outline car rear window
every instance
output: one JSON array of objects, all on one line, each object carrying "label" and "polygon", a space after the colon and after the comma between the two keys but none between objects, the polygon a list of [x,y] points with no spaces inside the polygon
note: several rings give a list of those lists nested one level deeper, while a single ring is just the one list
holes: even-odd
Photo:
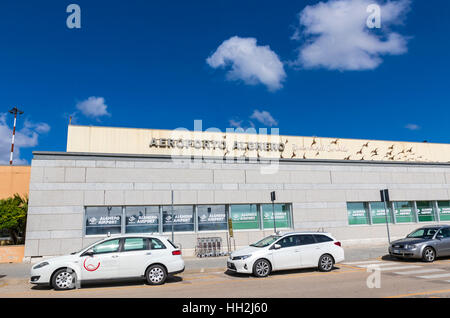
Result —
[{"label": "car rear window", "polygon": [[314,235],[315,238],[318,244],[319,243],[328,242],[332,241],[334,240],[329,237],[325,235]]},{"label": "car rear window", "polygon": [[313,237],[313,235],[306,234],[308,235],[299,235],[299,245],[307,245],[316,243],[316,242]]},{"label": "car rear window", "polygon": [[124,242],[123,250],[125,251],[144,250],[146,249],[146,243],[144,238],[126,238]]},{"label": "car rear window", "polygon": [[154,250],[157,249],[166,249],[166,246],[158,239],[154,238],[150,238],[150,249]]}]

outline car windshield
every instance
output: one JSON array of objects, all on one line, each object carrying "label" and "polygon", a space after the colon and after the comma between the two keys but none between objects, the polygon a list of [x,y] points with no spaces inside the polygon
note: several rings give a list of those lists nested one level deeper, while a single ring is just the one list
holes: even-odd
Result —
[{"label": "car windshield", "polygon": [[265,247],[271,244],[280,238],[282,236],[272,235],[271,235],[255,243],[250,245],[250,246],[255,247]]},{"label": "car windshield", "polygon": [[93,247],[95,245],[103,241],[103,239],[98,241],[97,241],[86,247],[84,247],[81,249],[77,251],[71,253],[69,254],[74,255],[83,252],[81,251],[86,251]]},{"label": "car windshield", "polygon": [[434,235],[438,230],[437,228],[421,228],[423,229],[419,229],[411,233],[406,237],[409,238],[418,238],[429,239],[433,237]]}]

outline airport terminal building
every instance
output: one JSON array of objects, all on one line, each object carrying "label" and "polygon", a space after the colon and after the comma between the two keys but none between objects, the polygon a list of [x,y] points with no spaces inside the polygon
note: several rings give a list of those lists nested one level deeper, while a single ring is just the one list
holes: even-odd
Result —
[{"label": "airport terminal building", "polygon": [[[391,238],[401,237],[419,226],[438,223],[450,223],[450,144],[441,144],[250,134],[211,131],[159,130],[82,126],[69,125],[66,152],[34,152],[31,168],[25,250],[25,260],[74,252],[110,234],[125,233],[157,233],[170,238],[173,230],[175,243],[180,244],[184,255],[193,255],[198,238],[221,237],[226,251],[228,244],[238,247],[250,244],[274,232],[274,226],[280,231],[317,230],[329,232],[345,245],[387,241],[385,206],[380,199],[380,189],[389,189],[388,218]],[[277,198],[272,206],[270,194],[274,190]],[[228,240],[230,224],[233,231],[233,239]]]}]

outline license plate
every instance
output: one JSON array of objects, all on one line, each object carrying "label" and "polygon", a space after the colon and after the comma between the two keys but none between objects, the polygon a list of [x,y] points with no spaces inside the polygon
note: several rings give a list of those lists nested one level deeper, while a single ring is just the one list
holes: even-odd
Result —
[{"label": "license plate", "polygon": [[399,250],[394,250],[394,253],[399,254],[401,254],[401,251]]}]

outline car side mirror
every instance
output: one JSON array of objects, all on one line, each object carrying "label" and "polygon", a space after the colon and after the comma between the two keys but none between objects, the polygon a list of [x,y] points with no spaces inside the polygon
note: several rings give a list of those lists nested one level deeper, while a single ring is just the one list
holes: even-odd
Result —
[{"label": "car side mirror", "polygon": [[281,245],[279,244],[274,244],[272,248],[273,249],[275,249],[276,250],[281,248]]},{"label": "car side mirror", "polygon": [[85,252],[80,256],[86,256],[93,257],[94,255],[93,251],[91,250]]},{"label": "car side mirror", "polygon": [[440,240],[444,238],[444,236],[442,235],[438,235],[437,234],[436,239]]}]

